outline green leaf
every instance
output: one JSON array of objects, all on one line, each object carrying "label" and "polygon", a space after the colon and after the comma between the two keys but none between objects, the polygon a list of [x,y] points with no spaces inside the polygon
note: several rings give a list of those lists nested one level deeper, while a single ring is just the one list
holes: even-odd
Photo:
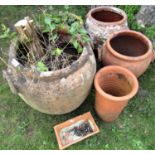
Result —
[{"label": "green leaf", "polygon": [[82,28],[79,30],[80,34],[87,34],[87,31],[84,29]]},{"label": "green leaf", "polygon": [[13,38],[18,34],[16,32],[12,32],[11,35],[12,39]]},{"label": "green leaf", "polygon": [[149,38],[153,40],[155,37],[155,26],[149,26],[151,27],[147,27],[145,33]]},{"label": "green leaf", "polygon": [[61,55],[62,51],[61,49],[57,48],[56,51],[56,55]]},{"label": "green leaf", "polygon": [[83,48],[80,46],[82,45],[78,46],[78,53],[82,53],[83,52]]},{"label": "green leaf", "polygon": [[51,24],[50,26],[50,30],[53,31],[55,28],[56,30],[56,25],[55,24]]},{"label": "green leaf", "polygon": [[52,55],[59,56],[60,56],[63,51],[62,49],[58,48],[57,48],[53,50]]},{"label": "green leaf", "polygon": [[2,34],[1,36],[0,34],[0,39],[4,39],[8,37],[8,35],[6,34]]},{"label": "green leaf", "polygon": [[[76,31],[76,27],[75,26],[71,26],[70,30],[69,30],[71,34],[74,34]],[[73,25],[73,24],[72,23],[72,25]]]},{"label": "green leaf", "polygon": [[75,49],[78,49],[79,44],[77,40],[73,40],[72,43]]},{"label": "green leaf", "polygon": [[82,36],[82,40],[85,44],[86,43],[90,41],[90,38],[87,36]]},{"label": "green leaf", "polygon": [[42,72],[48,71],[48,69],[45,64],[41,61],[37,62],[37,71]]},{"label": "green leaf", "polygon": [[70,30],[69,30],[71,34],[77,34],[79,29],[79,23],[77,22],[73,22],[75,23],[71,24]]},{"label": "green leaf", "polygon": [[45,17],[44,21],[46,25],[51,25],[51,20],[49,16],[45,16]]},{"label": "green leaf", "polygon": [[69,6],[67,5],[64,6],[65,10],[69,10]]},{"label": "green leaf", "polygon": [[51,39],[54,43],[55,41],[58,37],[58,35],[56,34],[50,34],[49,38],[51,42]]},{"label": "green leaf", "polygon": [[45,33],[50,31],[49,27],[47,27],[41,32]]},{"label": "green leaf", "polygon": [[54,16],[53,21],[57,24],[61,23],[61,18],[59,17],[55,17]]},{"label": "green leaf", "polygon": [[16,32],[11,32],[10,29],[3,24],[1,24],[2,31],[3,31],[1,35],[0,34],[0,39],[4,39],[9,38],[10,39],[14,39],[15,35],[16,37]]}]

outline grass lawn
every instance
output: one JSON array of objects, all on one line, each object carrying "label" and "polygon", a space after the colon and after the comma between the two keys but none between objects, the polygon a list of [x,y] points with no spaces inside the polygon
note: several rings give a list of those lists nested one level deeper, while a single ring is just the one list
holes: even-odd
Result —
[{"label": "grass lawn", "polygon": [[[12,94],[7,83],[2,77],[2,69],[7,68],[0,61],[0,149],[58,149],[58,145],[56,139],[53,128],[53,126],[90,110],[96,122],[100,129],[100,133],[85,140],[71,146],[67,149],[155,149],[155,81],[155,63],[151,64],[145,74],[139,78],[140,88],[139,92],[135,98],[130,101],[127,107],[121,115],[118,120],[112,123],[106,123],[101,121],[96,114],[93,108],[94,106],[94,89],[93,87],[89,95],[83,104],[76,110],[71,113],[63,115],[57,116],[47,115],[39,112],[33,109],[22,101],[19,97]],[[40,7],[36,6],[0,6],[0,22],[1,22],[12,28],[15,22],[27,15],[31,15],[32,13],[37,14]],[[71,11],[79,15],[81,15],[84,19],[89,7],[84,6],[71,6]],[[0,42],[0,47],[7,53],[8,49],[8,40]],[[51,12],[59,10],[63,8],[62,6],[55,6]]]}]

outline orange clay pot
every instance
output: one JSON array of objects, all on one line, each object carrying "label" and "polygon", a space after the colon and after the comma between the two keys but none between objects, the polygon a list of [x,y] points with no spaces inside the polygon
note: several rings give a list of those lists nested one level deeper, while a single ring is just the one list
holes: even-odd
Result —
[{"label": "orange clay pot", "polygon": [[146,70],[153,59],[153,49],[151,41],[144,35],[142,33],[130,30],[124,30],[112,34],[107,40],[103,46],[101,54],[101,59],[104,65],[118,65],[126,68],[132,71],[136,76],[137,77],[141,76]]},{"label": "orange clay pot", "polygon": [[97,113],[101,119],[107,122],[110,122],[116,120],[122,111],[127,105],[130,98],[131,99],[137,93],[139,85],[137,79],[133,73],[127,69],[119,66],[108,66],[103,68],[98,71],[95,77],[94,83],[96,91],[95,102],[95,109]]}]

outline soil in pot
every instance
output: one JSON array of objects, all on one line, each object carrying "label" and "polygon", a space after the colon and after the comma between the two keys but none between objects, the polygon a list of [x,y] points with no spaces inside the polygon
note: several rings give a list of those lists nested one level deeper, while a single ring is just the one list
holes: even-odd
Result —
[{"label": "soil in pot", "polygon": [[65,48],[62,54],[58,56],[52,55],[51,54],[47,56],[47,57],[44,61],[44,62],[48,68],[49,71],[61,69],[65,68],[70,65],[80,57],[80,54],[78,54],[76,49],[74,48],[72,44],[68,44],[66,47],[66,43],[60,43],[58,47],[62,49]]},{"label": "soil in pot", "polygon": [[123,19],[123,18],[124,17],[119,14],[118,13],[107,10],[97,10],[99,11],[92,12],[92,17],[97,20],[103,22],[115,22],[119,21]]},{"label": "soil in pot", "polygon": [[140,39],[133,36],[125,35],[119,35],[121,36],[117,36],[113,38],[110,42],[112,48],[119,53],[123,55],[129,56],[131,57],[135,57],[143,55],[147,52],[148,48],[146,44],[145,45],[144,41],[140,40]]},{"label": "soil in pot", "polygon": [[[53,71],[65,68],[70,65],[80,57],[80,55],[71,43],[69,43],[68,39],[69,35],[65,34],[59,34],[59,38],[58,38],[56,43],[58,48],[60,49],[64,49],[62,53],[60,55],[56,55],[52,53],[53,48],[56,48],[50,43],[49,38],[49,34],[47,33],[42,33],[42,35],[39,31],[38,35],[41,43],[44,50],[45,54],[42,59],[42,61],[48,69],[48,71]],[[22,43],[19,43],[17,51],[17,55],[16,56],[18,61],[24,66],[30,65],[29,64],[28,60],[28,56],[27,54],[29,51],[29,49],[27,45]],[[52,52],[49,52],[50,51]]]}]

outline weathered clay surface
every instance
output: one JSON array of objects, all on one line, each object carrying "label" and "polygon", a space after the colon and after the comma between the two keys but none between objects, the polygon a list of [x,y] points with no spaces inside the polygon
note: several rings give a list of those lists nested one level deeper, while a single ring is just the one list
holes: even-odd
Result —
[{"label": "weathered clay surface", "polygon": [[[96,63],[94,55],[90,45],[88,45],[85,47],[83,52],[79,59],[70,66],[66,68],[57,71],[43,72],[40,74],[21,67],[20,64],[16,63],[15,54],[16,49],[13,44],[10,49],[10,58],[9,63],[12,67],[9,67],[5,73],[9,79],[12,83],[10,87],[13,86],[15,91],[27,104],[41,112],[49,114],[64,114],[73,111],[81,105],[88,95],[96,72]],[[20,68],[21,71],[17,71],[17,67]],[[11,68],[13,67],[16,69]]]},{"label": "weathered clay surface", "polygon": [[144,26],[147,25],[155,25],[155,5],[152,5],[148,6],[150,5],[146,6],[145,5],[140,7],[142,8],[140,10],[136,16],[137,22],[140,24]]},{"label": "weathered clay surface", "polygon": [[[101,6],[90,10],[88,13],[86,21],[85,26],[89,34],[95,45],[97,45],[101,43],[99,42],[103,42],[101,44],[107,39],[111,33],[116,32],[122,30],[128,29],[127,18],[126,14],[122,10],[112,7],[105,6]],[[117,14],[122,16],[123,18],[123,19],[117,22],[107,22],[96,20],[92,15],[92,13],[100,11],[100,10],[104,10],[116,13]],[[109,17],[111,18],[110,15]]]}]

